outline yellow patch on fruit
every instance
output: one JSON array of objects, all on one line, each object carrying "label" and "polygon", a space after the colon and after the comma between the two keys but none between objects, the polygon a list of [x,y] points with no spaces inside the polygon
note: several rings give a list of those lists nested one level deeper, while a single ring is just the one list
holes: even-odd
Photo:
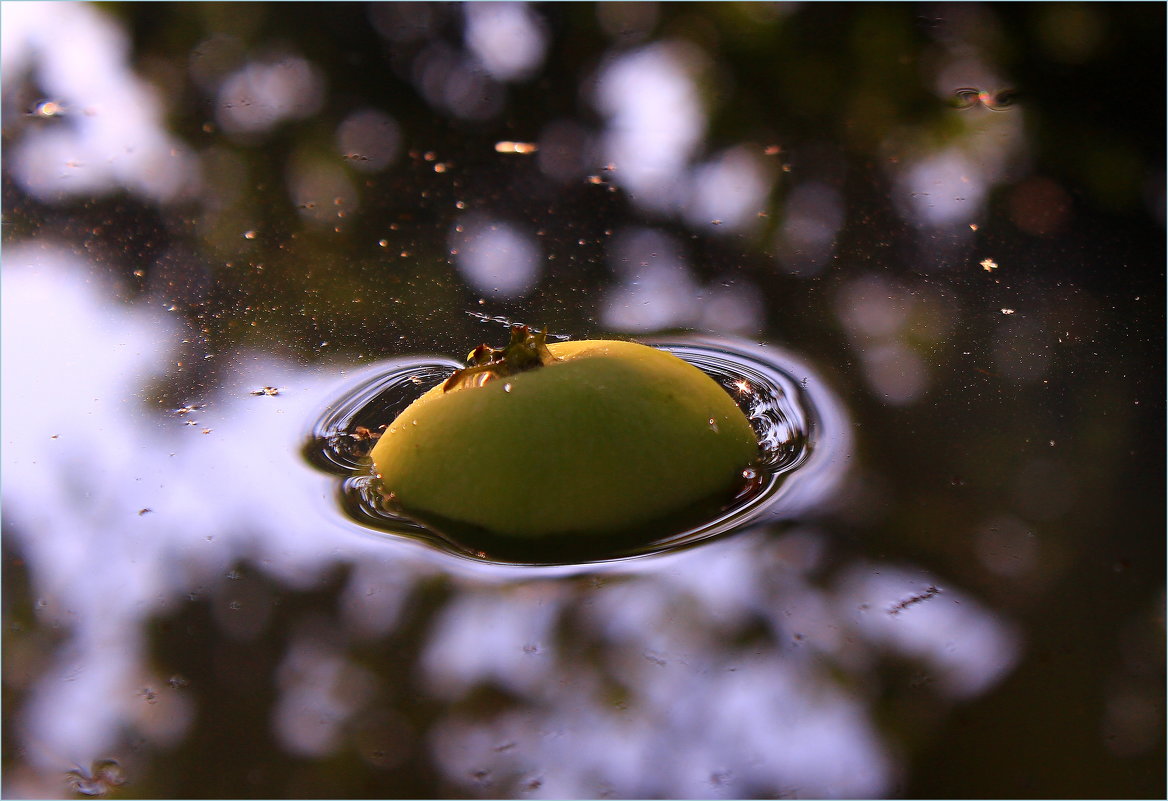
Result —
[{"label": "yellow patch on fruit", "polygon": [[371,453],[384,490],[405,514],[442,530],[444,525],[468,528],[511,542],[615,536],[674,518],[697,506],[728,503],[743,484],[742,473],[758,455],[758,442],[749,421],[724,389],[697,368],[664,351],[631,342],[599,340],[545,344],[543,335],[531,335],[525,327],[514,327],[510,346],[497,350],[482,346],[471,353],[472,366],[417,399],[390,424]]}]

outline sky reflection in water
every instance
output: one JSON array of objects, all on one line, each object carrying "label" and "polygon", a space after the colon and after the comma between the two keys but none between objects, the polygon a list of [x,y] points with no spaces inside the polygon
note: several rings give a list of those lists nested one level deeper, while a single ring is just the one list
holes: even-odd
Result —
[{"label": "sky reflection in water", "polygon": [[[537,796],[588,796],[606,787],[621,795],[739,795],[755,787],[792,786],[811,796],[880,795],[896,776],[896,762],[868,715],[867,692],[828,677],[828,665],[863,677],[884,651],[918,659],[927,678],[952,699],[985,691],[1011,666],[1019,644],[1010,627],[954,587],[894,614],[895,606],[924,592],[935,580],[912,566],[857,564],[826,589],[808,580],[825,545],[814,526],[779,535],[748,535],[677,554],[646,569],[603,571],[591,580],[508,580],[460,572],[412,546],[397,546],[348,529],[332,505],[330,482],[298,459],[295,446],[306,422],[343,368],[309,371],[260,354],[237,353],[220,387],[185,414],[148,406],[146,387],[169,369],[183,328],[166,311],[110,301],[117,289],[102,284],[84,262],[45,241],[7,250],[3,286],[4,488],[6,534],[24,556],[42,604],[37,617],[67,635],[18,717],[34,765],[51,772],[116,751],[122,726],[160,744],[180,740],[197,708],[149,664],[143,639],[146,622],[205,592],[232,598],[231,569],[244,561],[289,588],[306,587],[338,561],[355,567],[340,609],[345,629],[328,644],[307,633],[288,646],[271,726],[274,734],[292,753],[323,756],[342,746],[339,731],[376,691],[375,678],[347,658],[345,643],[390,633],[412,583],[448,570],[455,592],[434,623],[420,658],[420,683],[437,698],[453,702],[482,682],[494,681],[525,701],[501,719],[475,720],[451,713],[432,730],[427,747],[455,781],[483,768],[542,782]],[[264,611],[229,601],[224,631],[262,636]],[[761,620],[773,645],[734,645],[735,636]],[[605,678],[618,677],[627,701],[614,704]],[[598,662],[578,660],[582,643],[593,644]],[[51,303],[60,316],[46,329],[42,308]],[[277,396],[251,394],[263,385],[280,388]]]},{"label": "sky reflection in water", "polygon": [[[477,569],[424,548],[359,532],[335,507],[334,481],[299,458],[304,429],[341,382],[369,368],[348,355],[313,367],[292,360],[278,330],[226,351],[209,351],[185,304],[200,302],[217,276],[236,276],[282,232],[264,226],[247,170],[252,155],[298,124],[324,126],[289,152],[281,173],[302,248],[314,233],[348,232],[373,209],[371,186],[400,167],[442,176],[460,166],[411,140],[406,110],[363,102],[332,121],[325,67],[293,48],[249,51],[242,34],[218,31],[198,44],[185,66],[206,120],[198,151],[167,129],[176,100],[135,72],[128,34],[99,8],[78,3],[2,5],[7,177],[25,194],[67,216],[67,203],[124,192],[163,215],[190,201],[196,258],[166,254],[123,271],[149,277],[141,293],[104,277],[127,265],[83,258],[78,233],[6,234],[1,290],[4,541],[28,574],[37,636],[5,651],[5,686],[16,691],[5,796],[59,796],[71,769],[81,775],[116,757],[130,783],[155,768],[132,744],[179,749],[216,702],[184,675],[156,663],[157,624],[209,604],[215,642],[282,645],[266,731],[284,753],[318,761],[352,752],[373,769],[434,764],[450,794],[555,797],[883,796],[904,786],[903,745],[877,715],[897,680],[923,692],[906,705],[936,715],[994,689],[1021,659],[1026,641],[1008,614],[991,608],[1073,576],[1067,571],[1090,476],[1073,466],[1076,450],[1013,459],[1011,421],[985,413],[1004,433],[983,431],[1005,490],[969,521],[908,518],[931,536],[970,537],[970,554],[990,581],[967,591],[908,561],[857,555],[813,520],[751,532],[678,553],[570,574]],[[551,262],[557,243],[509,197],[459,199],[432,237],[445,261],[408,291],[460,280],[489,314],[532,300],[572,266],[602,267],[595,291],[572,297],[598,325],[633,336],[678,326],[749,337],[784,328],[784,309],[764,274],[708,258],[710,241],[741,254],[752,236],[766,236],[765,259],[797,284],[829,275],[827,324],[841,331],[841,362],[854,361],[855,391],[892,414],[919,410],[941,384],[971,370],[941,346],[967,327],[986,351],[968,384],[993,368],[992,393],[1019,394],[1069,368],[1085,376],[1103,365],[1053,348],[1076,335],[1094,352],[1095,312],[1112,299],[1026,284],[1027,262],[1001,287],[996,252],[967,252],[1000,194],[1009,223],[1034,238],[1064,231],[1073,210],[1067,188],[1029,170],[1026,106],[1000,103],[1003,78],[980,56],[996,29],[981,5],[955,7],[921,59],[938,103],[952,104],[955,88],[976,87],[979,101],[952,108],[951,136],[932,142],[916,127],[885,126],[870,151],[887,181],[889,214],[912,231],[914,245],[886,262],[838,249],[852,214],[842,153],[805,146],[800,164],[772,140],[714,144],[710,131],[719,67],[696,41],[652,37],[664,9],[650,4],[601,4],[596,20],[613,45],[575,87],[583,110],[507,136],[536,144],[523,158],[563,191],[583,183],[628,205],[598,243],[596,264]],[[533,5],[373,4],[367,20],[389,49],[412,55],[393,67],[433,118],[482,126],[507,110],[517,88],[540,75],[560,40]],[[1140,756],[1154,744],[1164,720],[1132,673],[1146,653],[1131,645],[1100,703],[1114,737],[1097,749]],[[1122,439],[1130,385],[1100,384],[1068,399],[1106,408],[1087,427],[1099,441]],[[362,650],[411,629],[421,593],[440,587],[416,649],[392,655],[399,687]],[[378,272],[412,272],[419,244],[380,229],[364,243]],[[345,585],[282,633],[273,622],[283,601],[312,593],[339,571]],[[196,369],[191,358],[220,365],[205,393],[163,406],[156,400]],[[879,495],[883,454],[860,453],[847,495]],[[961,268],[987,281],[964,296],[933,278]],[[487,712],[474,699],[490,684],[510,694]],[[435,702],[432,721],[409,717],[413,697]],[[1093,38],[1056,35],[1069,60]],[[1163,213],[1162,170],[1145,203]],[[747,15],[788,15],[787,8],[748,3]],[[434,35],[457,14],[460,41]],[[1050,14],[1088,15],[1100,12],[1053,5]],[[436,290],[437,307],[460,295]]]}]

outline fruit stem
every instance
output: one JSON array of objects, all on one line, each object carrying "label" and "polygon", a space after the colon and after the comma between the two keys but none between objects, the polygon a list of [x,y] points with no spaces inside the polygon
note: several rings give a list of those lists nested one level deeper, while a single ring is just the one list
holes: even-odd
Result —
[{"label": "fruit stem", "polygon": [[469,366],[455,372],[443,385],[444,392],[468,386],[480,386],[489,381],[545,366],[558,360],[546,346],[547,330],[532,332],[528,325],[512,325],[510,329],[510,341],[502,348],[492,348],[483,342],[468,354],[467,361]]}]

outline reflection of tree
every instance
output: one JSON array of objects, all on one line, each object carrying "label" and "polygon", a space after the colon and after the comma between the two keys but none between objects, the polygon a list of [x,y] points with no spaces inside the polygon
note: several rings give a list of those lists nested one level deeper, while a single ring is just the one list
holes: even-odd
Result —
[{"label": "reflection of tree", "polygon": [[[869,706],[882,692],[894,692],[893,719],[915,710],[905,724],[917,738],[953,699],[978,693],[1008,668],[1015,656],[1010,634],[961,593],[932,602],[933,613],[913,608],[942,592],[888,566],[839,568],[819,533],[809,530],[696,550],[663,575],[650,571],[497,585],[466,581],[405,581],[391,601],[365,571],[334,573],[315,590],[290,593],[247,566],[208,599],[195,601],[153,627],[156,669],[183,676],[182,692],[196,697],[201,713],[180,746],[166,756],[167,772],[151,778],[163,794],[221,795],[245,786],[258,793],[429,796],[439,769],[446,794],[480,796],[768,796],[796,792],[820,796],[874,795],[886,792],[895,764]],[[935,631],[967,631],[956,653]],[[247,619],[259,617],[260,629],[247,634]],[[381,618],[385,602],[396,610],[389,622]]]},{"label": "reflection of tree", "polygon": [[[163,308],[174,326],[146,326],[173,364],[131,402],[169,410],[221,396],[264,353],[345,365],[405,352],[462,353],[484,330],[466,309],[582,333],[688,326],[761,335],[812,355],[837,380],[859,424],[858,469],[838,514],[808,536],[831,557],[786,588],[765,586],[749,610],[647,574],[594,587],[582,582],[520,590],[418,579],[392,623],[334,611],[376,584],[368,573],[310,592],[252,576],[253,602],[273,605],[262,635],[247,641],[204,601],[160,615],[153,645],[159,667],[188,674],[198,710],[187,736],[153,766],[157,792],[344,794],[555,794],[556,735],[531,736],[551,720],[644,749],[571,780],[588,789],[627,769],[629,793],[778,794],[793,790],[747,768],[706,766],[694,730],[719,725],[712,686],[732,693],[729,661],[745,654],[741,677],[784,676],[801,700],[818,692],[846,706],[876,762],[898,745],[917,757],[905,781],[915,794],[1148,794],[1164,721],[1138,712],[1162,707],[1163,690],[1146,681],[1164,655],[1149,639],[1148,609],[1162,602],[1163,453],[1147,444],[1162,441],[1163,8],[1141,4],[886,5],[650,4],[507,6],[506,15],[445,4],[115,4],[39,10],[6,5],[7,58],[4,80],[5,243],[51,238],[89,257],[88,271],[113,275],[129,309]],[[974,595],[1023,632],[1026,656],[998,690],[954,714],[935,665],[841,611],[852,587],[890,564],[927,566],[890,604],[938,585],[944,592],[905,609],[904,619]],[[469,647],[519,646],[491,670],[425,662],[474,610],[531,611],[546,594],[557,612],[538,625]],[[6,543],[23,542],[34,586],[17,596],[46,594],[41,576],[74,577],[38,540],[68,544],[71,526],[101,543],[118,526],[96,514],[49,518],[48,531],[6,522]],[[493,225],[532,244],[535,277],[508,273],[505,258],[480,275],[525,279],[474,286],[456,253]],[[329,696],[334,683],[349,684],[333,707],[338,750],[311,756],[311,740],[277,740],[272,720],[299,725],[287,698]],[[118,442],[85,439],[108,465],[123,465],[117,449],[158,450],[141,420],[99,410]],[[69,618],[53,606],[16,638],[22,667],[48,658]],[[645,763],[708,769],[709,784],[667,785],[637,773]],[[791,538],[777,538],[725,582],[754,580]],[[146,369],[119,358],[119,339],[85,379]],[[221,541],[251,529],[233,516],[200,517]],[[619,93],[629,65],[656,70],[660,97],[633,80]],[[503,25],[531,47],[492,51],[491,25]],[[137,509],[111,466],[94,486]],[[653,607],[670,610],[622,634],[605,627]],[[95,351],[17,330],[60,356]],[[160,536],[174,536],[165,503],[150,502]],[[498,140],[536,142],[534,154],[497,153]],[[5,701],[27,701],[28,686],[6,674]],[[100,332],[119,316],[96,311],[78,318]],[[77,308],[41,292],[46,311]],[[56,372],[26,374],[56,387]],[[792,627],[787,611],[821,636]]]}]

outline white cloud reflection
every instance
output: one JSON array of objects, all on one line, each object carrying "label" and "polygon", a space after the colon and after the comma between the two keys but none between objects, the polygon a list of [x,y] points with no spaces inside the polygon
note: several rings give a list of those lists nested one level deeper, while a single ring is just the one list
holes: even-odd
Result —
[{"label": "white cloud reflection", "polygon": [[250,134],[265,133],[284,121],[309,117],[319,109],[324,99],[323,80],[318,71],[304,59],[296,56],[286,56],[278,59],[252,61],[225,78],[218,91],[216,115],[221,126],[228,132]]},{"label": "white cloud reflection", "polygon": [[450,248],[455,254],[455,261],[466,282],[478,292],[506,297],[522,296],[534,287],[540,276],[541,252],[531,233],[513,224],[477,213],[471,213],[460,218],[450,236]]},{"label": "white cloud reflection", "polygon": [[[20,736],[32,745],[29,760],[49,770],[66,770],[72,763],[85,764],[115,746],[126,727],[151,735],[144,715],[171,708],[171,726],[183,727],[182,702],[165,691],[148,704],[141,689],[158,683],[145,659],[145,623],[201,586],[218,584],[230,567],[251,553],[277,581],[307,586],[336,559],[323,533],[337,522],[323,516],[331,490],[328,479],[305,466],[286,446],[264,455],[240,446],[262,430],[268,442],[295,443],[312,407],[320,403],[300,369],[261,357],[239,356],[238,370],[215,398],[190,398],[190,404],[207,404],[185,416],[159,414],[145,407],[143,391],[153,378],[173,369],[184,326],[160,307],[116,306],[114,289],[74,255],[49,243],[6,246],[2,286],[2,380],[0,387],[4,469],[2,477],[5,537],[18,545],[38,597],[45,599],[37,618],[61,629],[67,640],[20,712]],[[386,550],[359,539],[352,544],[375,564]],[[288,388],[275,398],[250,396],[256,383]],[[45,308],[54,308],[54,324],[45,326]]]},{"label": "white cloud reflection", "polygon": [[701,60],[699,52],[690,45],[656,43],[617,56],[603,66],[596,81],[595,104],[607,120],[602,146],[603,158],[617,166],[613,179],[631,193],[633,201],[644,208],[662,212],[677,212],[679,201],[686,196],[684,179],[687,163],[700,145],[705,133],[706,119],[692,73]]},{"label": "white cloud reflection", "polygon": [[610,260],[615,272],[623,279],[607,293],[602,313],[602,321],[606,326],[625,331],[657,331],[683,325],[695,317],[698,308],[696,280],[685,265],[680,249],[672,237],[651,229],[636,229],[620,234],[612,248]]},{"label": "white cloud reflection", "polygon": [[367,108],[353,112],[342,121],[337,130],[336,137],[338,148],[343,158],[347,159],[353,168],[363,172],[376,172],[386,167],[397,157],[401,142],[400,129],[394,119],[384,112]]},{"label": "white cloud reflection", "polygon": [[1020,639],[1016,629],[993,616],[973,598],[918,570],[885,564],[854,567],[838,578],[840,615],[852,617],[860,634],[870,641],[890,648],[904,655],[921,659],[928,670],[918,680],[923,683],[936,683],[946,694],[963,699],[980,694],[1000,680],[1016,663],[1020,654]]},{"label": "white cloud reflection", "polygon": [[[903,218],[921,229],[943,230],[950,234],[949,246],[961,245],[973,236],[969,224],[976,224],[983,214],[990,191],[997,183],[1023,173],[1028,154],[1024,133],[1024,107],[1013,105],[998,113],[978,104],[952,111],[960,133],[942,148],[921,136],[918,141],[888,142],[891,149],[906,156],[887,163],[899,190],[894,198]],[[987,39],[994,35],[995,21],[981,9],[971,5],[954,8],[954,16],[946,23],[952,36],[921,65],[940,100],[953,103],[955,91],[966,86],[996,91],[1003,86],[997,75],[978,55]],[[946,264],[946,258],[933,261],[934,267]]]},{"label": "white cloud reflection", "polygon": [[48,201],[74,195],[111,192],[120,187],[154,200],[167,201],[196,190],[199,178],[197,164],[189,150],[165,130],[163,122],[165,111],[156,90],[133,73],[128,63],[128,43],[125,33],[102,13],[88,4],[63,2],[7,2],[0,5],[0,18],[3,88],[6,95],[14,94],[18,84],[31,78],[62,110],[59,118],[30,121],[5,154],[6,167],[28,193]]},{"label": "white cloud reflection", "polygon": [[871,391],[886,403],[904,405],[918,401],[929,388],[932,378],[926,357],[930,349],[943,340],[958,320],[958,309],[953,301],[923,283],[909,285],[873,274],[868,274],[850,280],[839,287],[835,294],[834,303],[836,314],[863,366],[865,379]]},{"label": "white cloud reflection", "polygon": [[524,2],[476,2],[463,5],[466,20],[465,35],[466,43],[491,75],[501,81],[521,80],[534,74],[542,63],[547,44],[547,34],[541,18]]},{"label": "white cloud reflection", "polygon": [[462,119],[475,120],[489,119],[502,111],[505,97],[504,88],[487,73],[475,58],[440,40],[432,40],[411,62],[411,76],[414,83],[432,106],[442,109]]},{"label": "white cloud reflection", "polygon": [[619,280],[607,291],[602,308],[602,323],[615,330],[633,332],[651,332],[683,327],[694,327],[721,333],[750,334],[761,329],[765,313],[760,290],[747,279],[723,275],[704,287],[688,268],[681,247],[673,237],[658,230],[646,228],[633,228],[619,233],[611,249],[610,263]]},{"label": "white cloud reflection", "polygon": [[[425,634],[417,680],[448,704],[427,736],[433,758],[455,788],[539,797],[738,797],[761,794],[871,798],[891,791],[899,767],[868,706],[876,676],[866,673],[884,651],[922,662],[946,697],[967,697],[989,688],[1012,665],[1017,641],[1007,626],[956,588],[891,616],[885,610],[931,579],[902,568],[860,564],[827,588],[812,580],[827,540],[814,528],[722,540],[654,562],[646,559],[583,576],[520,581],[438,567],[449,563],[415,545],[357,534],[333,505],[333,478],[315,473],[295,452],[305,424],[335,391],[336,370],[308,371],[258,353],[217,354],[227,373],[188,415],[158,414],[143,404],[150,381],[174,369],[184,325],[159,307],[113,302],[114,292],[77,256],[48,244],[29,243],[7,248],[2,290],[2,399],[5,535],[27,564],[41,622],[59,627],[64,643],[34,678],[15,730],[32,763],[51,774],[108,755],[126,733],[174,745],[198,713],[194,699],[163,687],[149,703],[142,688],[159,686],[146,651],[147,623],[208,586],[233,615],[260,614],[223,574],[242,561],[289,589],[312,587],[338,563],[355,567],[340,603],[341,626],[313,618],[297,628],[278,673],[273,734],[292,753],[321,757],[349,746],[345,734],[374,697],[394,694],[346,652],[351,642],[386,635],[401,623],[402,600],[420,581],[442,574],[451,595]],[[491,683],[517,699],[497,714],[465,716],[460,701]],[[220,636],[262,637],[264,619],[221,627]],[[253,396],[251,389],[280,386],[279,396]],[[54,325],[44,326],[43,308],[55,308]]]},{"label": "white cloud reflection", "polygon": [[844,223],[845,213],[843,198],[838,190],[823,182],[809,181],[795,185],[785,201],[782,222],[776,237],[776,254],[780,264],[789,272],[805,276],[819,274],[833,257],[835,238]]},{"label": "white cloud reflection", "polygon": [[712,229],[726,232],[748,230],[758,225],[760,212],[764,207],[774,181],[774,171],[757,149],[742,145],[723,151],[693,170],[691,195],[685,211],[686,218],[694,227]]}]

